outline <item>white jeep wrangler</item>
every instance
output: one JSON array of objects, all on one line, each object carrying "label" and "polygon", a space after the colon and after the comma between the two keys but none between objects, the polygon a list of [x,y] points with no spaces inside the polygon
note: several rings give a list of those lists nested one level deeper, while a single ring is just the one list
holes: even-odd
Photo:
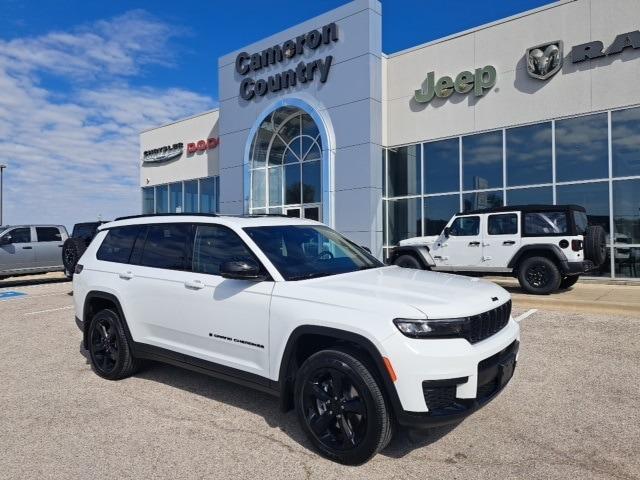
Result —
[{"label": "white jeep wrangler", "polygon": [[95,373],[112,381],[134,374],[143,359],[159,360],[249,386],[279,397],[284,410],[295,408],[303,430],[322,454],[344,464],[358,464],[367,461],[389,442],[395,425],[425,427],[460,421],[499,394],[513,376],[519,347],[519,326],[511,317],[511,295],[499,286],[479,279],[387,266],[330,228],[311,220],[274,217],[228,217],[208,215],[175,214],[121,219],[101,226],[77,265],[72,279],[76,317]]},{"label": "white jeep wrangler", "polygon": [[490,275],[512,275],[517,277],[523,289],[531,294],[548,294],[560,289],[567,289],[576,283],[580,275],[598,268],[606,260],[606,235],[602,226],[589,226],[585,209],[576,205],[527,205],[502,207],[456,214],[448,223],[440,235],[410,238],[402,241],[390,254],[388,262],[402,267],[409,268]]}]

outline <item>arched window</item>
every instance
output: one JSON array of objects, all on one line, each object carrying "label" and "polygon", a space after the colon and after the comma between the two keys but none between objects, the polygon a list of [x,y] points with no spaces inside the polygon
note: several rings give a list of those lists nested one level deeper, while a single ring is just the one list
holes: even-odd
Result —
[{"label": "arched window", "polygon": [[269,114],[263,121],[255,134],[250,153],[251,190],[250,213],[254,214],[269,213],[282,213],[292,216],[321,220],[322,184],[322,142],[318,127],[310,115],[300,109],[292,107],[282,107]]}]

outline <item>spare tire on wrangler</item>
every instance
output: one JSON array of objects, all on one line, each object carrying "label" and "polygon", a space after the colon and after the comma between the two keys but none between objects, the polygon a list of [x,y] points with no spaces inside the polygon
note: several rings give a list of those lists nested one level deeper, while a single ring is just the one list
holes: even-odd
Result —
[{"label": "spare tire on wrangler", "polygon": [[62,259],[65,270],[65,274],[68,278],[72,278],[78,261],[86,249],[87,247],[86,242],[82,239],[70,237],[64,242],[62,252]]},{"label": "spare tire on wrangler", "polygon": [[593,226],[588,226],[584,236],[584,244],[585,258],[592,261],[597,268],[604,263],[606,259],[606,234],[602,226],[598,225]]}]

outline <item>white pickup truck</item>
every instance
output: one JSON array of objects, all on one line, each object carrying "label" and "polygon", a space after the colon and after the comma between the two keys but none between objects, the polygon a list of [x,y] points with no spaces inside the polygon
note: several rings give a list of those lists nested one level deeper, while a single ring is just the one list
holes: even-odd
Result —
[{"label": "white pickup truck", "polygon": [[531,294],[548,294],[559,289],[567,289],[576,283],[580,275],[599,267],[606,260],[606,235],[602,226],[589,226],[585,208],[575,205],[527,205],[502,207],[485,210],[459,213],[452,217],[440,235],[410,238],[402,241],[390,254],[388,262],[402,267],[443,271],[472,273],[478,275],[512,275],[517,277],[523,289]]}]

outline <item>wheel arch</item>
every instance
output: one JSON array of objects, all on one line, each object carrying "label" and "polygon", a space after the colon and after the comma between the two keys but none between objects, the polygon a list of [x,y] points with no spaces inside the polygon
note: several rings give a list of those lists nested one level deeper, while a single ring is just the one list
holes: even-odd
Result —
[{"label": "wheel arch", "polygon": [[559,246],[551,244],[531,244],[522,246],[509,262],[507,267],[516,270],[519,264],[525,259],[534,256],[544,256],[558,263],[558,266],[562,272],[565,269],[563,265],[567,262],[567,258],[560,248]]},{"label": "wheel arch", "polygon": [[392,264],[400,255],[411,255],[419,261],[423,269],[426,269],[434,265],[435,263],[431,257],[429,247],[427,246],[410,245],[406,246],[400,246],[393,248],[387,261],[388,264]]},{"label": "wheel arch", "polygon": [[101,291],[90,291],[85,298],[83,309],[83,321],[84,325],[83,334],[83,346],[87,349],[90,322],[94,315],[105,308],[114,308],[122,321],[123,326],[129,347],[134,353],[134,343],[119,299],[113,294]]},{"label": "wheel arch", "polygon": [[367,363],[373,368],[372,374],[381,383],[380,387],[395,413],[401,410],[401,404],[396,390],[388,373],[381,353],[371,340],[357,333],[328,327],[309,325],[302,325],[293,330],[287,341],[280,363],[278,381],[280,388],[280,394],[281,410],[287,411],[293,408],[293,388],[296,372],[304,360],[316,352],[329,347],[346,347]]}]

